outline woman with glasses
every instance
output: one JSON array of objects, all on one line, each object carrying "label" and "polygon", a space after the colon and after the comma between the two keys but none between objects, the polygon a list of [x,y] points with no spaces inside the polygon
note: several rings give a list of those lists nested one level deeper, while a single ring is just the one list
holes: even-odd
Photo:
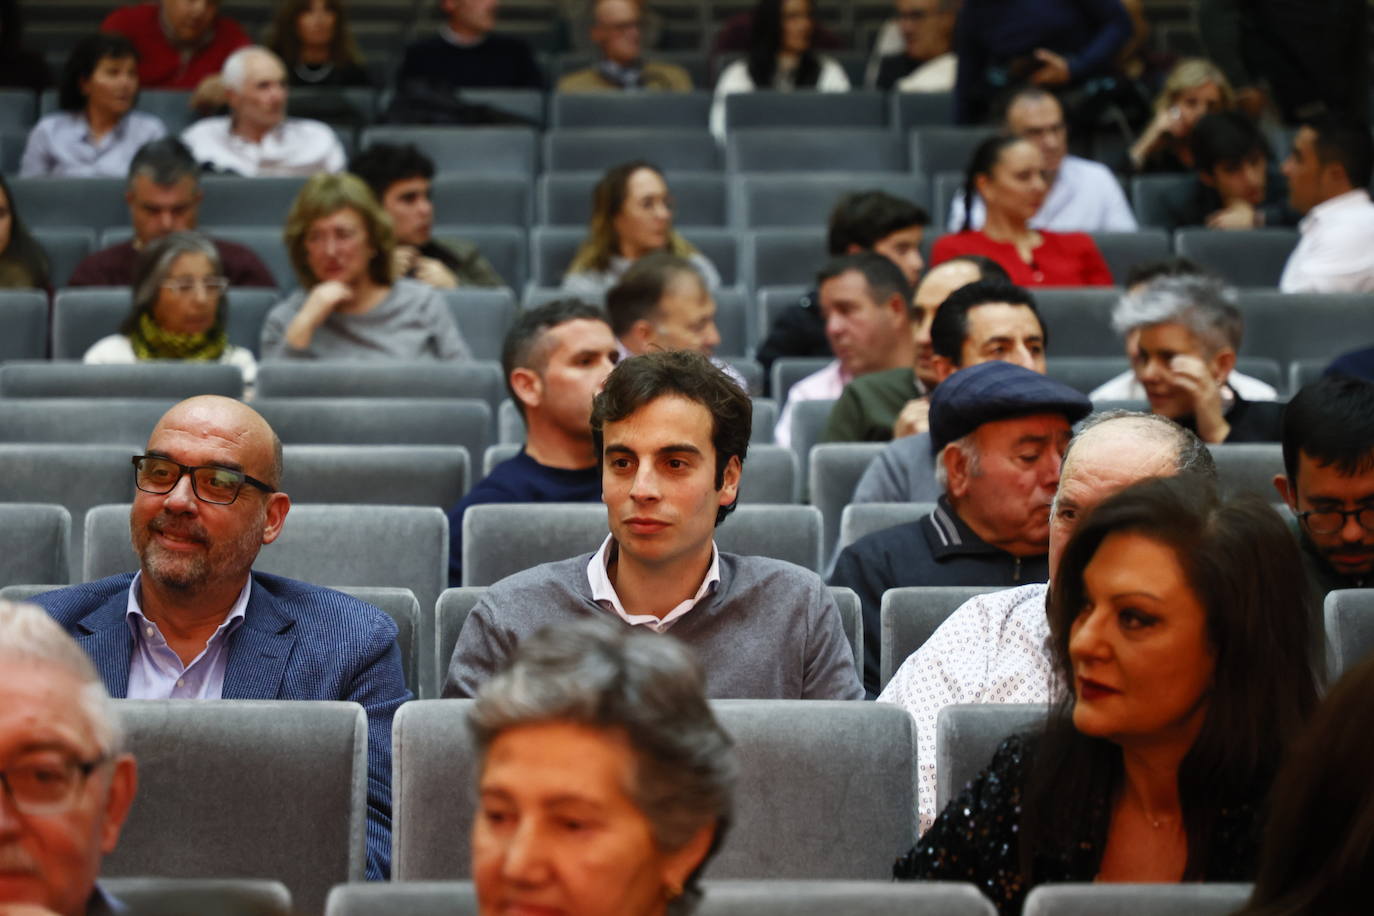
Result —
[{"label": "woman with glasses", "polygon": [[135,265],[132,293],[132,309],[122,324],[119,333],[102,338],[88,349],[82,361],[92,364],[125,364],[148,360],[186,360],[216,362],[238,366],[247,386],[253,383],[257,366],[252,351],[229,343],[226,329],[227,283],[218,251],[210,240],[196,232],[174,232],[150,243],[140,252]]}]

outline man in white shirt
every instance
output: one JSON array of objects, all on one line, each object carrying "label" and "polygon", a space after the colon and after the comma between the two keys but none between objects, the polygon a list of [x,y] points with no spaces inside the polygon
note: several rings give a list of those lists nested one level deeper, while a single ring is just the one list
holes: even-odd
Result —
[{"label": "man in white shirt", "polygon": [[1279,283],[1281,292],[1374,292],[1374,206],[1367,190],[1374,167],[1374,143],[1366,126],[1326,119],[1304,125],[1295,136],[1291,151],[1282,168],[1289,185],[1289,201],[1293,209],[1307,214],[1299,225],[1301,236],[1285,267]]},{"label": "man in white shirt", "polygon": [[238,50],[226,60],[222,73],[231,115],[202,120],[183,131],[182,138],[200,163],[214,170],[248,176],[308,176],[321,171],[338,172],[345,168],[346,154],[331,127],[319,121],[286,117],[287,97],[286,74],[281,60],[271,51],[257,45]]},{"label": "man in white shirt", "polygon": [[[1054,95],[1043,89],[1029,86],[1013,95],[1006,108],[1003,126],[1007,132],[1032,142],[1042,153],[1050,188],[1039,210],[1029,223],[1034,228],[1062,232],[1130,232],[1138,229],[1134,214],[1117,179],[1107,167],[1099,163],[1068,154],[1068,135],[1062,107]],[[949,217],[949,231],[966,229],[963,195],[955,195]],[[980,229],[986,216],[983,202],[979,199],[974,202],[972,215],[966,228]]]},{"label": "man in white shirt", "polygon": [[[1027,585],[977,596],[958,608],[894,674],[877,699],[906,708],[917,725],[919,830],[923,833],[936,818],[936,720],[941,707],[963,703],[1048,703],[1057,691],[1047,645],[1049,630],[1045,609],[1049,583]],[[1090,417],[1069,444],[1064,456],[1049,526],[1049,570],[1052,583],[1057,562],[1080,520],[1104,499],[1131,484],[1151,477],[1195,474],[1215,481],[1216,471],[1209,451],[1197,437],[1165,418],[1156,415],[1115,412]]]}]

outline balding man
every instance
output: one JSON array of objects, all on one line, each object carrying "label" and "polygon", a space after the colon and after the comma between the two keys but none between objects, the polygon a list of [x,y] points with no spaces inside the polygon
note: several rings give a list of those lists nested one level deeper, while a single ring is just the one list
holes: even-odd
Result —
[{"label": "balding man", "polygon": [[[916,721],[918,738],[920,832],[924,832],[937,816],[935,739],[937,714],[944,706],[961,703],[1043,703],[1051,699],[1054,674],[1047,648],[1049,632],[1045,606],[1049,583],[1036,583],[977,596],[960,607],[901,665],[877,699],[906,708]],[[1065,452],[1049,525],[1048,556],[1051,583],[1059,558],[1080,520],[1104,499],[1131,484],[1152,477],[1196,474],[1214,482],[1216,473],[1210,453],[1195,435],[1159,415],[1117,411],[1088,418]]]},{"label": "balding man", "polygon": [[248,176],[309,176],[321,171],[335,172],[343,170],[347,157],[334,131],[324,123],[308,119],[286,117],[288,91],[284,65],[272,51],[260,46],[249,46],[234,52],[225,62],[222,75],[231,116],[202,119],[185,130],[181,136],[199,163],[215,171]]},{"label": "balding man", "polygon": [[386,878],[390,866],[390,734],[393,711],[411,696],[404,683],[394,621],[380,610],[341,593],[251,570],[260,549],[279,537],[292,501],[278,489],[282,473],[281,443],[263,417],[241,402],[211,395],[181,401],[163,416],[151,434],[144,454],[133,458],[135,493],[130,517],[131,537],[140,570],[44,594],[36,598],[90,655],[111,695],[131,698],[348,700],[360,703],[369,715],[367,869],[369,878]]},{"label": "balding man", "polygon": [[558,81],[557,92],[596,92],[632,90],[683,92],[693,89],[692,79],[686,70],[676,64],[642,59],[645,7],[643,0],[592,0],[590,38],[599,51],[599,59],[596,64],[564,75]]},{"label": "balding man", "polygon": [[122,749],[122,731],[101,679],[82,649],[39,607],[0,601],[0,825],[0,913],[23,916],[95,916],[125,911],[95,883],[103,856],[113,851],[134,797],[137,778],[134,758]]}]

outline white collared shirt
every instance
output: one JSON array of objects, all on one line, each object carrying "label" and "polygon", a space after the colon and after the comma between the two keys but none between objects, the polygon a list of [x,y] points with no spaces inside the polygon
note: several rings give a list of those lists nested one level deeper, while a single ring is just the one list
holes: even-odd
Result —
[{"label": "white collared shirt", "polygon": [[1301,236],[1286,264],[1278,286],[1282,292],[1374,292],[1374,205],[1367,190],[1358,188],[1333,197],[1312,208],[1299,224]]},{"label": "white collared shirt", "polygon": [[346,156],[338,138],[328,125],[311,119],[286,118],[256,144],[233,132],[230,117],[215,117],[202,120],[185,129],[182,136],[197,161],[222,171],[234,172],[249,177],[284,176],[309,176],[321,171],[338,172],[345,168]]},{"label": "white collared shirt", "polygon": [[659,633],[666,632],[674,622],[684,616],[705,598],[714,593],[720,583],[720,567],[718,549],[712,540],[711,562],[704,578],[696,592],[692,597],[680,603],[661,618],[648,614],[632,614],[626,610],[620,600],[608,575],[608,565],[613,555],[612,550],[619,550],[613,535],[608,535],[599,549],[590,559],[586,569],[593,599],[607,609],[615,612],[622,620],[633,626],[644,625]]},{"label": "white collared shirt", "polygon": [[141,571],[132,580],[127,596],[126,617],[134,638],[127,690],[128,699],[221,699],[227,662],[227,643],[229,636],[243,623],[252,582],[249,577],[230,610],[202,651],[189,664],[183,665],[180,658],[168,645],[158,626],[143,614],[140,599]]}]

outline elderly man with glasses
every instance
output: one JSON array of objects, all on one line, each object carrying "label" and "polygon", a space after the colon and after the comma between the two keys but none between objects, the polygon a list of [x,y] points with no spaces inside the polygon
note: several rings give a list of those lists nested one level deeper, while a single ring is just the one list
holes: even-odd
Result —
[{"label": "elderly man with glasses", "polygon": [[135,793],[136,767],[133,757],[122,750],[122,732],[100,677],[78,645],[39,608],[0,601],[0,913],[92,916],[123,911],[96,883],[102,857],[114,850]]},{"label": "elderly man with glasses", "polygon": [[280,536],[291,501],[279,488],[282,471],[281,443],[264,418],[238,400],[204,395],[178,403],[161,418],[149,438],[145,454],[133,458],[135,493],[130,517],[132,541],[140,570],[48,593],[34,599],[71,633],[92,659],[111,696],[135,698],[346,700],[361,703],[369,719],[367,877],[386,878],[390,859],[390,734],[393,711],[411,696],[404,683],[395,623],[382,611],[341,593],[250,569],[261,547]]}]

